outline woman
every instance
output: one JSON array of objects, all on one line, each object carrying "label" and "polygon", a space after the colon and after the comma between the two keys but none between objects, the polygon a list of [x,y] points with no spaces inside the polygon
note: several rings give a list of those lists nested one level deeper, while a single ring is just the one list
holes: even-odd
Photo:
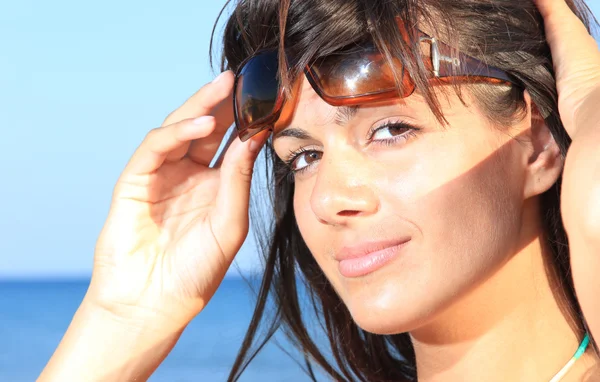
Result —
[{"label": "woman", "polygon": [[[247,234],[250,181],[255,157],[265,142],[272,165],[275,221],[256,315],[229,379],[237,379],[246,364],[270,289],[277,307],[273,329],[281,323],[306,356],[308,373],[317,364],[335,380],[506,381],[578,381],[598,378],[600,361],[593,336],[600,333],[599,279],[600,267],[600,158],[600,52],[588,32],[586,7],[568,0],[537,0],[537,5],[520,0],[416,1],[305,0],[301,1],[246,0],[239,3],[225,30],[223,66],[229,70],[207,85],[165,120],[162,127],[151,131],[131,159],[115,187],[110,214],[96,246],[94,273],[87,295],[40,380],[141,380],[147,378],[170,351],[188,323],[209,302]],[[297,296],[296,269],[308,287],[326,328],[336,365],[328,363],[305,329]],[[209,167],[228,126],[235,121],[243,140],[233,142],[217,168]]]}]

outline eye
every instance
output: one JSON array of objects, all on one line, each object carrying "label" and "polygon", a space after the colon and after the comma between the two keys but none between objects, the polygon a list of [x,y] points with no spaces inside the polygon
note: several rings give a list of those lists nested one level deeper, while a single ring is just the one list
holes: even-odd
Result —
[{"label": "eye", "polygon": [[386,142],[391,143],[395,142],[399,140],[407,140],[411,137],[415,136],[417,131],[421,130],[407,123],[403,122],[387,122],[383,125],[372,129],[368,136],[369,141],[376,142]]},{"label": "eye", "polygon": [[290,158],[286,162],[292,172],[297,173],[301,172],[307,169],[312,165],[319,161],[322,157],[322,152],[314,150],[307,150],[303,148],[299,150],[290,154]]}]

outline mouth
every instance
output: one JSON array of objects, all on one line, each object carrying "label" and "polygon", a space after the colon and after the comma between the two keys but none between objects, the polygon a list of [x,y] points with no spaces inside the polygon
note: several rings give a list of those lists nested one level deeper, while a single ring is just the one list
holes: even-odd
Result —
[{"label": "mouth", "polygon": [[382,268],[396,258],[404,247],[408,244],[411,238],[401,238],[399,239],[375,242],[367,242],[352,246],[345,247],[334,256],[338,262],[338,269],[341,275],[348,278],[355,278],[367,275],[376,271]]}]

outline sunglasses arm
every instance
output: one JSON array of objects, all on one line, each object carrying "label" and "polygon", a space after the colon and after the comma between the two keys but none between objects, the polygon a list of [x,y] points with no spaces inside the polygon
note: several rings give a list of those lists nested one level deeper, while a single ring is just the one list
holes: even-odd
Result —
[{"label": "sunglasses arm", "polygon": [[440,77],[440,66],[441,62],[446,62],[458,67],[460,66],[460,59],[454,58],[441,54],[437,39],[434,37],[424,36],[420,36],[420,42],[428,42],[431,46],[431,57],[433,68],[433,73],[435,77]]},{"label": "sunglasses arm", "polygon": [[[435,38],[422,33],[418,41],[431,44],[431,62],[433,75],[437,78],[441,78],[457,76],[489,78],[520,86],[519,82],[514,79],[507,73],[503,70],[490,65],[485,64],[478,59],[467,55],[459,51],[456,58],[443,53],[452,51],[450,47]],[[446,64],[443,68],[441,64]]]}]

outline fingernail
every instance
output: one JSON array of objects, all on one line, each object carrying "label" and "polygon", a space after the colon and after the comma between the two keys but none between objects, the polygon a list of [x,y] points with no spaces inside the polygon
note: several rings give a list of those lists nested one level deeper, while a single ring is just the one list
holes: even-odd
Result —
[{"label": "fingernail", "polygon": [[224,76],[227,71],[223,72],[216,77],[212,82],[214,84],[220,81]]},{"label": "fingernail", "polygon": [[193,124],[197,125],[201,125],[206,123],[214,117],[210,116],[203,116],[198,118],[197,118],[192,121]]}]

